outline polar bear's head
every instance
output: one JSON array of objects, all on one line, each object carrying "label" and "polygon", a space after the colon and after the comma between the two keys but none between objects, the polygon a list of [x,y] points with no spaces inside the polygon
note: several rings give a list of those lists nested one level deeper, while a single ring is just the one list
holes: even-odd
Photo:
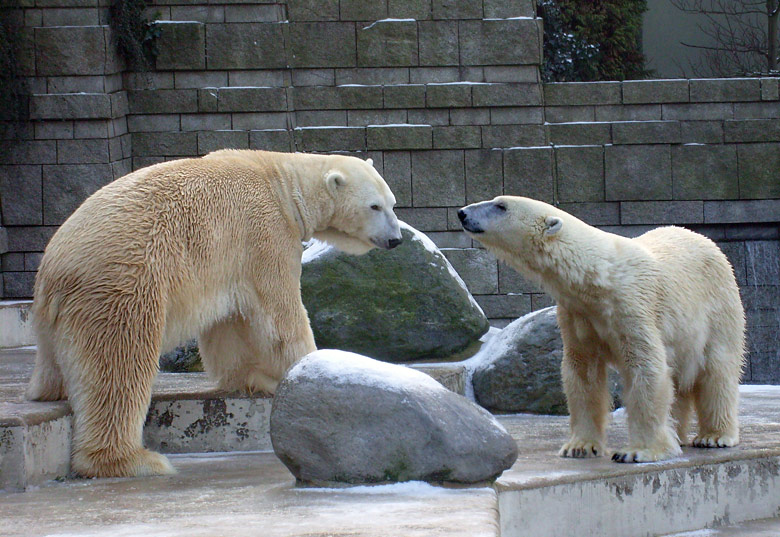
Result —
[{"label": "polar bear's head", "polygon": [[458,216],[465,231],[501,259],[507,262],[527,275],[537,275],[549,269],[551,265],[568,256],[562,250],[568,250],[567,245],[577,237],[571,236],[572,231],[579,228],[584,224],[572,216],[546,203],[522,197],[500,196],[492,200],[472,204],[459,210]]},{"label": "polar bear's head", "polygon": [[324,176],[327,191],[334,203],[334,213],[327,229],[314,233],[315,238],[327,241],[343,251],[353,254],[360,255],[374,248],[392,249],[402,242],[402,238],[398,220],[393,211],[396,200],[389,187],[374,167],[371,159],[364,161],[355,157],[343,156],[333,156]]}]

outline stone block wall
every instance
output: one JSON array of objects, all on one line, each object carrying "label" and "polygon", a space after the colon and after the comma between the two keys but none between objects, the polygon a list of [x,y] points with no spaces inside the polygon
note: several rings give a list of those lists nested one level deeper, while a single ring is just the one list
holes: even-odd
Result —
[{"label": "stone block wall", "polygon": [[28,297],[42,249],[58,224],[93,190],[127,171],[170,159],[200,155],[225,147],[290,151],[345,152],[371,158],[398,197],[398,216],[429,234],[451,260],[493,323],[501,327],[522,314],[551,304],[550,298],[492,257],[462,233],[455,213],[460,206],[504,193],[528,196],[551,202],[596,226],[631,236],[662,224],[684,225],[714,238],[734,263],[747,311],[751,357],[746,379],[755,382],[780,382],[780,267],[780,104],[777,78],[541,84],[537,68],[542,61],[541,26],[530,0],[213,0],[157,0],[149,11],[162,21],[156,69],[149,73],[126,73],[113,53],[103,0],[24,0],[31,88],[31,122],[23,128],[22,142],[3,141],[0,192],[5,250],[2,259],[4,297]]},{"label": "stone block wall", "polygon": [[45,246],[56,229],[79,205],[87,196],[108,182],[131,171],[130,137],[126,121],[128,103],[122,80],[123,62],[117,54],[108,20],[108,0],[21,0],[22,9],[13,14],[24,20],[20,32],[21,50],[17,51],[17,60],[29,90],[29,121],[23,124],[0,123],[0,209],[7,242],[2,257],[3,297],[30,297],[36,269]]}]

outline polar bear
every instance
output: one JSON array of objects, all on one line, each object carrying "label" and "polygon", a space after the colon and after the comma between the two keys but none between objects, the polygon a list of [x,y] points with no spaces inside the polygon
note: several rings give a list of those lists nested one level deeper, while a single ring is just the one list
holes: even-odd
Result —
[{"label": "polar bear", "polygon": [[316,347],[300,292],[302,242],[315,236],[355,255],[376,247],[391,249],[401,242],[401,232],[393,208],[396,198],[370,161],[342,155],[291,154],[244,150],[221,150],[199,158],[171,161],[141,169],[114,181],[88,198],[58,230],[46,248],[35,283],[33,311],[39,349],[26,397],[35,400],[69,399],[74,415],[72,470],[83,476],[135,476],[173,473],[165,456],[142,448],[141,436],[160,353],[197,334],[205,369],[222,389],[273,393],[285,370]]},{"label": "polar bear", "polygon": [[570,414],[571,436],[558,453],[565,457],[586,457],[603,455],[611,400],[606,383],[606,365],[614,366],[622,375],[629,430],[629,445],[613,453],[612,459],[619,462],[646,462],[666,459],[681,454],[680,441],[686,441],[691,409],[695,407],[699,423],[698,436],[692,441],[695,447],[726,447],[738,444],[738,387],[743,366],[745,319],[735,278],[727,258],[712,241],[689,230],[664,226],[632,239],[601,231],[548,204],[522,197],[500,196],[492,200],[470,205],[457,212],[465,230],[495,255],[543,287],[557,302],[559,324],[564,345],[562,377]]}]

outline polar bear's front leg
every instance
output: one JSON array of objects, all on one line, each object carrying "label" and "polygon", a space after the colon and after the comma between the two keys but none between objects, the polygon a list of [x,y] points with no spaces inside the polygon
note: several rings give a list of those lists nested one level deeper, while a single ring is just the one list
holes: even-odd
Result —
[{"label": "polar bear's front leg", "polygon": [[564,355],[562,365],[562,377],[570,415],[571,438],[560,449],[558,456],[580,458],[602,456],[605,450],[605,433],[608,414],[612,404],[606,382],[607,376],[605,363],[597,358],[587,357],[564,344]]},{"label": "polar bear's front leg", "polygon": [[626,345],[626,354],[623,358],[623,377],[625,393],[624,398],[628,415],[629,445],[613,453],[612,460],[619,462],[650,462],[663,460],[677,456],[682,453],[677,435],[671,425],[670,415],[674,394],[674,389],[670,370],[666,362],[665,355],[661,343],[655,344],[644,342],[631,342]]}]

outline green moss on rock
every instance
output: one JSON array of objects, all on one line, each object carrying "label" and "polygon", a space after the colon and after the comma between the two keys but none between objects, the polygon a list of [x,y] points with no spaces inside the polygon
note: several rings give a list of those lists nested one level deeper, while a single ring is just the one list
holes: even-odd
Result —
[{"label": "green moss on rock", "polygon": [[446,259],[423,234],[406,225],[402,230],[404,242],[392,251],[374,250],[363,256],[350,256],[331,247],[308,260],[305,254],[301,282],[303,301],[307,308],[318,348],[333,348],[355,352],[385,361],[399,362],[448,357],[464,349],[486,332],[489,327],[488,321]]}]

